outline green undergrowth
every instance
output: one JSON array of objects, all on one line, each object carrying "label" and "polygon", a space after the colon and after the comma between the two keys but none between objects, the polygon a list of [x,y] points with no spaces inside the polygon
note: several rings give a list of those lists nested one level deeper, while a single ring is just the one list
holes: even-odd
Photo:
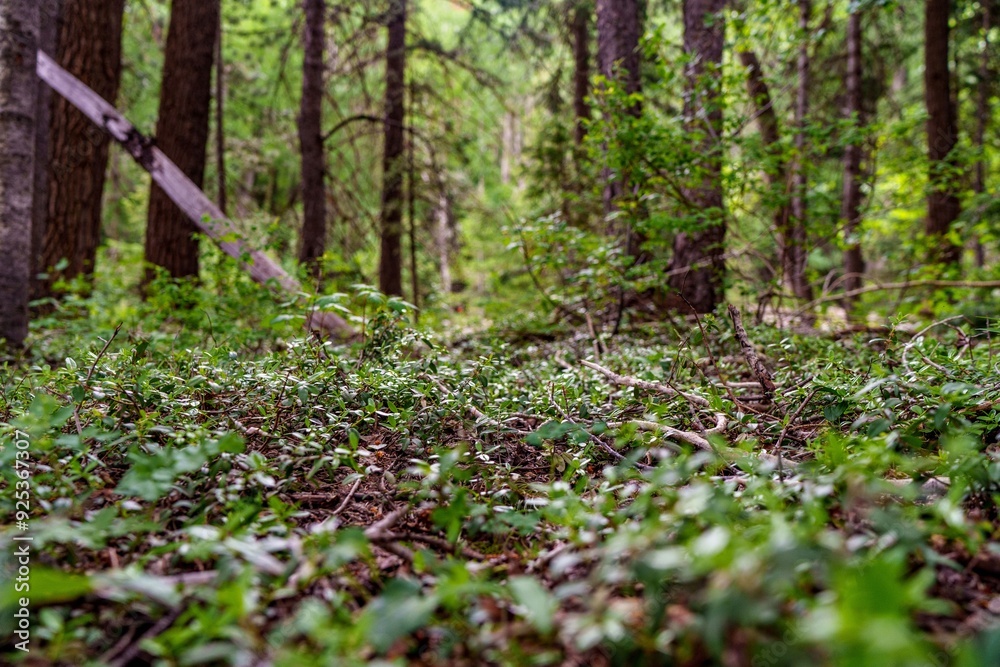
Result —
[{"label": "green undergrowth", "polygon": [[[4,368],[2,418],[3,571],[17,575],[13,536],[31,535],[31,655],[51,664],[316,665],[631,665],[988,665],[1000,663],[1000,550],[996,506],[1000,485],[998,352],[987,335],[970,338],[957,321],[916,332],[898,327],[834,337],[751,326],[749,334],[778,386],[772,397],[755,385],[728,320],[714,318],[639,329],[599,341],[572,332],[543,341],[500,334],[469,337],[453,347],[403,324],[411,316],[405,303],[361,290],[319,303],[349,313],[360,334],[348,345],[304,337],[294,307],[222,299],[210,312],[163,310],[155,324],[126,309],[116,333],[114,313],[94,313],[87,298],[53,312],[27,359]],[[689,394],[685,397],[613,381],[584,362]],[[20,594],[5,586],[0,601],[3,636],[10,636]],[[12,642],[2,648],[4,663],[25,659]],[[704,438],[703,447],[663,427]],[[252,332],[233,322],[258,321]]]}]

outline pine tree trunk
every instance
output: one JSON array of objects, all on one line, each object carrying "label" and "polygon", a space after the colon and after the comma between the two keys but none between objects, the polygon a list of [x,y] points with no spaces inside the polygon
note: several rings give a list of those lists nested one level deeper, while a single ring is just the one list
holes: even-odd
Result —
[{"label": "pine tree trunk", "polygon": [[[844,267],[845,275],[843,285],[845,292],[861,288],[865,267],[860,243],[855,237],[861,218],[861,168],[862,150],[861,139],[856,136],[845,148],[844,161],[842,213],[846,246],[844,252]],[[862,38],[861,9],[855,8],[849,16],[847,30],[847,53],[846,100],[845,115],[849,122],[859,127],[864,124],[861,91],[862,63]]]},{"label": "pine tree trunk", "polygon": [[[209,128],[214,50],[220,16],[219,0],[173,0],[167,37],[157,127],[157,146],[200,188],[203,183]],[[198,242],[194,237],[197,229],[160,187],[154,184],[151,189],[146,235],[145,257],[148,264],[165,268],[173,278],[197,276],[199,268]],[[154,274],[149,269],[146,280]]]},{"label": "pine tree trunk", "polygon": [[928,208],[925,231],[930,241],[930,261],[956,265],[960,258],[961,247],[948,239],[952,224],[960,212],[960,205],[952,172],[956,167],[952,153],[957,141],[956,112],[950,89],[949,58],[949,34],[950,0],[926,0],[925,9],[925,101],[928,115],[927,126],[928,154],[930,165]]},{"label": "pine tree trunk", "polygon": [[573,103],[575,119],[574,139],[577,146],[582,143],[586,135],[586,123],[590,118],[590,106],[588,100],[590,92],[590,33],[591,15],[594,9],[589,0],[577,0],[571,14],[571,26],[574,67],[573,77],[574,85]]},{"label": "pine tree trunk", "polygon": [[[103,190],[108,159],[109,139],[66,100],[56,97],[52,106],[48,176],[47,218],[42,245],[40,269],[49,272],[49,278],[41,288],[40,293],[51,294],[54,280],[92,275],[101,233]],[[63,0],[62,19],[59,25],[57,63],[113,104],[118,93],[121,68],[121,46],[124,0]],[[66,267],[56,272],[52,269],[63,259]]]},{"label": "pine tree trunk", "polygon": [[685,188],[685,196],[702,219],[703,230],[691,233],[679,233],[675,239],[670,284],[692,310],[703,313],[710,312],[723,300],[725,266],[723,242],[726,230],[721,176],[722,158],[718,137],[722,134],[723,111],[718,79],[722,61],[725,27],[722,12],[727,0],[684,0],[684,49],[690,58],[685,73],[687,81],[684,108],[685,122],[690,131],[697,132],[702,138],[699,152],[703,157],[700,165],[701,181],[699,186]]},{"label": "pine tree trunk", "polygon": [[[33,300],[44,296],[44,282],[36,278],[45,268],[42,263],[42,251],[48,215],[50,139],[53,98],[51,89],[46,85],[39,85],[36,118],[36,139],[34,169],[33,219],[31,240],[32,282],[31,296]],[[40,20],[39,49],[52,56],[58,53],[58,34],[61,18],[62,0],[39,0]]]},{"label": "pine tree trunk", "polygon": [[386,62],[386,86],[384,136],[383,181],[381,222],[380,289],[388,295],[402,296],[402,255],[401,244],[404,197],[405,147],[404,137],[405,121],[405,94],[406,0],[393,0],[388,23],[388,40]]},{"label": "pine tree trunk", "polygon": [[[598,64],[600,73],[607,79],[620,82],[628,94],[641,92],[641,55],[639,51],[639,39],[641,35],[640,7],[637,0],[597,0],[596,8],[598,35]],[[606,185],[604,191],[604,209],[609,214],[614,208],[614,204],[629,188],[629,175],[624,173],[613,176],[607,168],[604,174]],[[630,110],[634,116],[641,115],[641,105],[635,103]]]},{"label": "pine tree trunk", "polygon": [[806,200],[808,188],[807,163],[807,143],[806,130],[809,107],[810,62],[809,53],[812,0],[798,0],[800,12],[799,24],[800,44],[797,65],[797,88],[795,112],[796,133],[794,138],[795,154],[792,177],[791,218],[788,232],[781,240],[781,256],[784,279],[795,296],[806,301],[811,300],[812,291],[806,277],[806,263],[808,254],[806,229],[808,213]]},{"label": "pine tree trunk", "polygon": [[322,114],[324,83],[325,23],[325,0],[304,0],[305,18],[305,39],[302,95],[299,122],[299,137],[301,150],[302,190],[304,218],[299,258],[300,262],[309,265],[314,273],[318,272],[318,261],[325,251],[326,231],[326,210],[324,177],[325,165],[322,131]]},{"label": "pine tree trunk", "polygon": [[769,86],[764,78],[760,62],[755,53],[748,51],[742,51],[738,54],[742,65],[746,71],[746,89],[753,105],[761,139],[769,154],[764,166],[765,179],[770,191],[770,196],[778,201],[774,214],[774,228],[780,240],[791,236],[790,229],[791,214],[788,199],[788,165],[780,141],[781,131],[778,118],[774,108]]},{"label": "pine tree trunk", "polygon": [[[989,97],[989,90],[992,80],[990,62],[990,49],[989,36],[992,25],[992,0],[981,0],[981,33],[982,47],[978,72],[976,122],[974,144],[979,152],[979,157],[976,163],[973,188],[975,194],[980,195],[985,192],[986,174],[986,157],[984,153],[985,135],[990,116]],[[975,260],[977,268],[983,268],[985,261],[984,247],[978,235],[974,240]]]},{"label": "pine tree trunk", "polygon": [[0,0],[0,157],[0,246],[4,259],[0,264],[0,337],[13,347],[21,347],[27,335],[31,261],[30,254],[33,211],[34,155],[36,140],[35,115],[38,102],[38,82],[35,72],[39,34],[40,14],[37,0]]}]

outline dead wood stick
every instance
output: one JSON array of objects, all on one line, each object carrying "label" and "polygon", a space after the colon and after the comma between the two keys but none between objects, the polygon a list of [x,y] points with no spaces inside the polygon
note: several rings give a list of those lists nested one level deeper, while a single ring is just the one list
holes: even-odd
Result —
[{"label": "dead wood stick", "polygon": [[585,360],[580,360],[581,364],[604,375],[614,384],[621,386],[626,386],[654,391],[669,396],[680,396],[699,406],[705,407],[709,406],[709,401],[705,398],[698,395],[680,391],[661,383],[648,381],[618,374],[598,364]]},{"label": "dead wood stick", "polygon": [[742,323],[742,319],[739,309],[730,303],[728,308],[734,327],[735,334],[740,345],[745,359],[751,371],[763,388],[765,395],[772,396],[776,387],[771,373],[759,358],[753,344],[749,339],[746,331]]},{"label": "dead wood stick", "polygon": [[972,281],[940,280],[928,279],[894,283],[887,283],[871,285],[839,293],[826,295],[813,300],[801,307],[797,312],[802,312],[813,308],[818,305],[833,301],[838,301],[871,292],[901,290],[913,287],[950,287],[972,289],[993,289],[1000,288],[1000,281],[996,280],[984,281]]},{"label": "dead wood stick", "polygon": [[[140,133],[114,106],[61,67],[44,52],[39,51],[36,70],[38,77],[79,110],[92,122],[118,142],[152,178],[196,227],[216,242],[225,253],[237,260],[256,282],[266,285],[274,283],[284,295],[295,297],[303,292],[301,284],[268,255],[249,246],[223,212],[155,145],[154,141]],[[332,312],[312,311],[307,319],[307,327],[349,337],[354,331],[347,321]]]}]

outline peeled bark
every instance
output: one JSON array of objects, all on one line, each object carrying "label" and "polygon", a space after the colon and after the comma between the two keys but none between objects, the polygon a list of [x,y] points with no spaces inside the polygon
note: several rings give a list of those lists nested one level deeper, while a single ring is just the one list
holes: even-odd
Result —
[{"label": "peeled bark", "polygon": [[[848,292],[861,288],[865,267],[860,243],[855,237],[857,228],[861,221],[861,169],[862,149],[861,140],[857,135],[845,148],[844,163],[842,209],[841,216],[844,222],[844,235],[846,242],[844,253],[844,290]],[[862,65],[862,43],[861,12],[856,8],[849,16],[847,29],[846,118],[859,126],[863,123],[863,115],[861,89]]]},{"label": "peeled bark", "polygon": [[685,125],[701,137],[699,151],[702,158],[698,168],[701,173],[701,182],[695,186],[685,188],[684,195],[693,210],[701,216],[701,231],[679,233],[675,239],[670,283],[687,305],[696,312],[712,312],[723,298],[725,266],[723,244],[726,231],[721,177],[722,157],[718,138],[722,133],[722,98],[717,83],[718,73],[721,67],[725,32],[722,12],[727,0],[684,0],[684,47],[689,59],[685,74],[687,79],[684,108]]},{"label": "peeled bark", "polygon": [[812,0],[798,0],[800,12],[799,27],[801,40],[797,62],[797,88],[795,112],[796,133],[794,138],[795,154],[792,177],[791,217],[788,231],[782,236],[781,255],[784,279],[796,297],[807,301],[811,300],[812,291],[806,277],[806,265],[808,253],[806,228],[808,215],[806,201],[808,185],[807,166],[807,145],[806,128],[809,109],[809,82],[810,76],[809,41]]},{"label": "peeled bark", "polygon": [[401,242],[403,222],[405,157],[404,131],[405,127],[405,74],[406,20],[407,0],[393,0],[388,22],[388,40],[386,62],[386,91],[385,106],[380,268],[380,290],[389,295],[402,296],[402,257]]},{"label": "peeled bark", "polygon": [[304,215],[299,256],[299,261],[310,266],[315,273],[318,269],[318,261],[325,251],[326,230],[325,173],[325,162],[322,132],[322,111],[324,87],[325,18],[325,0],[304,0],[305,18],[305,39],[302,94],[299,121],[299,138],[301,151],[302,191]]},{"label": "peeled bark", "polygon": [[[203,183],[209,127],[214,51],[220,16],[219,0],[173,0],[166,44],[157,127],[157,145],[199,189]],[[199,244],[194,235],[198,230],[161,188],[154,183],[151,190],[146,235],[145,259],[149,264],[165,268],[173,278],[197,276],[199,269]],[[153,276],[151,269],[147,274],[147,280]]]},{"label": "peeled bark", "polygon": [[[42,240],[40,269],[48,272],[49,278],[38,290],[43,294],[51,294],[54,281],[93,273],[100,238],[102,217],[102,200],[108,156],[108,138],[96,128],[66,100],[58,98],[52,106],[48,176],[47,219]],[[121,65],[121,43],[124,0],[64,0],[58,38],[57,62],[104,98],[114,102],[119,88]],[[53,269],[63,260],[66,266],[58,271]]]},{"label": "peeled bark", "polygon": [[949,34],[950,0],[925,0],[925,101],[928,114],[927,126],[928,154],[930,162],[928,209],[925,230],[930,242],[930,261],[945,264],[958,264],[962,248],[947,237],[961,210],[953,172],[956,166],[952,153],[957,141],[956,111],[950,88],[949,55]]},{"label": "peeled bark", "polygon": [[0,265],[0,337],[12,347],[21,347],[28,333],[28,308],[31,262],[30,257],[33,208],[35,133],[35,116],[38,100],[38,83],[35,72],[40,16],[37,0],[0,0],[0,154],[3,158],[0,162],[0,246],[5,260]]}]

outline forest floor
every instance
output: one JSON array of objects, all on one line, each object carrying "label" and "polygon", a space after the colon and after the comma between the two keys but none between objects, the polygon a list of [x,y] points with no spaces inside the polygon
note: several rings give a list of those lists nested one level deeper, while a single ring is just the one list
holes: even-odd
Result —
[{"label": "forest floor", "polygon": [[[4,521],[4,545],[17,535],[31,535],[31,654],[15,649],[16,637],[0,648],[3,662],[26,664],[397,665],[798,665],[1000,665],[1000,479],[998,351],[989,336],[956,321],[906,333],[900,328],[792,335],[768,325],[748,326],[747,339],[774,383],[753,370],[731,320],[712,317],[630,329],[614,339],[566,329],[524,335],[484,334],[449,343],[401,326],[406,311],[385,303],[366,319],[362,339],[350,346],[265,334],[254,343],[210,323],[191,340],[137,325],[71,342],[79,324],[57,317],[46,325],[63,331],[37,341],[35,362],[10,367],[3,385],[3,515],[15,517],[19,446],[29,453],[29,508],[24,524]],[[0,623],[7,638],[20,596],[4,587]],[[17,571],[13,546],[0,553],[0,567]]]}]

